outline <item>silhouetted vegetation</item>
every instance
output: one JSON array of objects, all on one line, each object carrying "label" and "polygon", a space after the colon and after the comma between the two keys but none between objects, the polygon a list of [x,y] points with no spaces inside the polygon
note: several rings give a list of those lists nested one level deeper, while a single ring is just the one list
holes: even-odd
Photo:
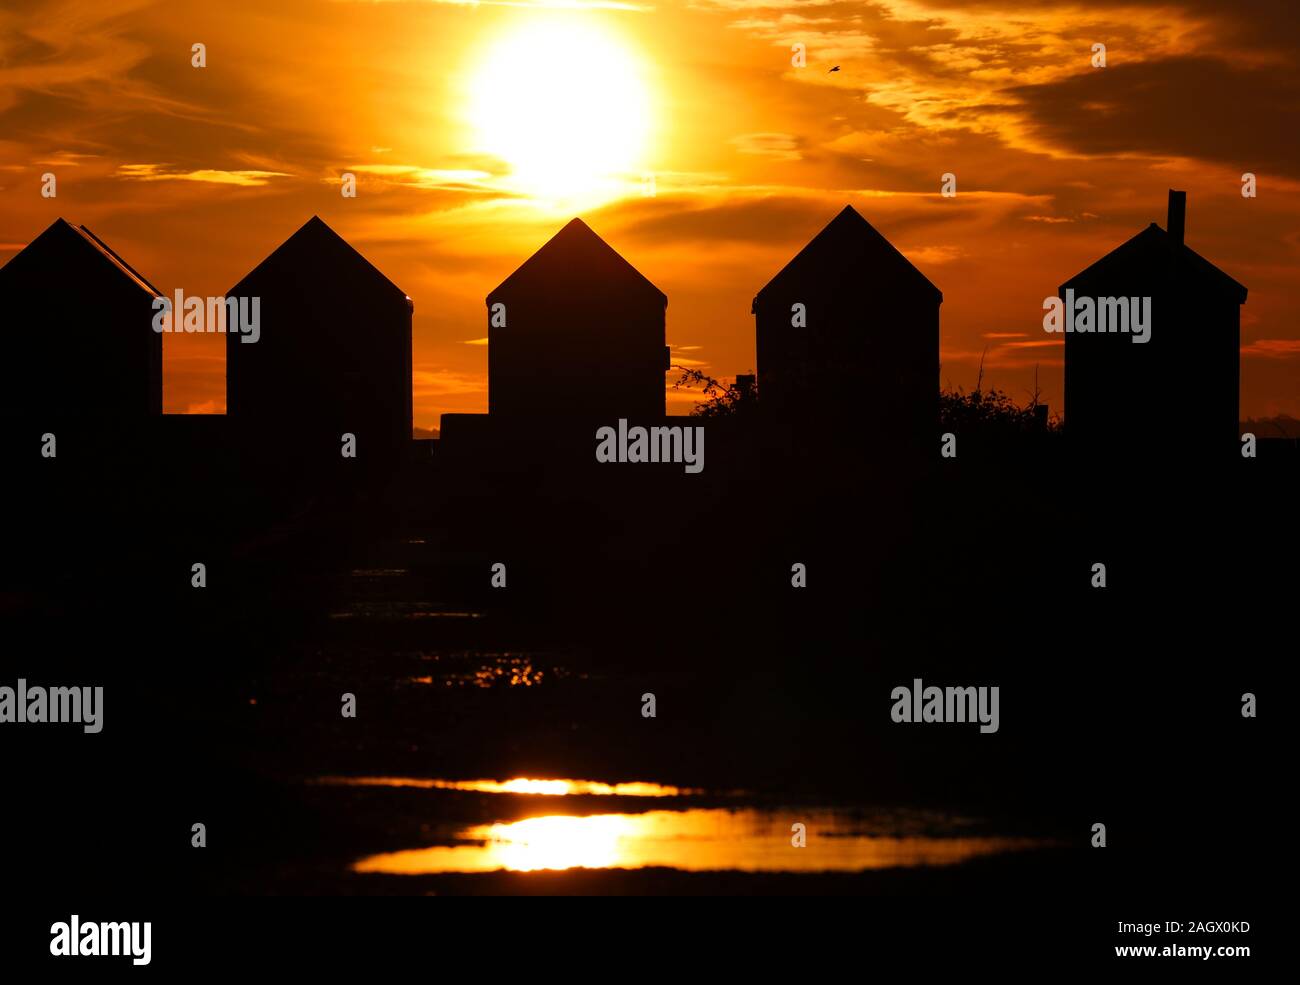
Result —
[{"label": "silhouetted vegetation", "polygon": [[983,389],[984,357],[981,357],[975,389],[969,393],[960,387],[949,386],[941,388],[939,420],[942,428],[956,432],[975,433],[1006,436],[1029,433],[1058,432],[1062,425],[1061,417],[1050,418],[1047,405],[1041,403],[1037,372],[1035,367],[1034,389],[1027,404],[1019,405],[1007,392],[995,388]]},{"label": "silhouetted vegetation", "polygon": [[1010,395],[998,389],[976,389],[970,392],[950,387],[940,391],[940,423],[943,428],[956,432],[972,433],[1007,434],[1058,431],[1061,425],[1061,419],[1048,417],[1046,405],[1039,403],[1036,396],[1024,405],[1018,405]]},{"label": "silhouetted vegetation", "polygon": [[[1056,432],[1062,427],[1060,417],[1049,417],[1047,405],[1040,403],[1036,392],[1021,406],[1010,394],[996,388],[986,389],[978,385],[969,393],[960,387],[945,387],[939,394],[939,420],[945,429],[968,433],[1005,434]],[[692,409],[691,416],[710,417],[737,417],[751,415],[759,401],[754,375],[738,375],[733,383],[722,382],[696,369],[674,366],[682,373],[672,388],[701,388],[706,399]]]},{"label": "silhouetted vegetation", "polygon": [[692,409],[691,416],[703,417],[746,416],[752,414],[757,404],[757,388],[754,374],[738,375],[733,383],[723,383],[695,369],[673,366],[683,374],[673,385],[673,389],[702,387],[705,400]]}]

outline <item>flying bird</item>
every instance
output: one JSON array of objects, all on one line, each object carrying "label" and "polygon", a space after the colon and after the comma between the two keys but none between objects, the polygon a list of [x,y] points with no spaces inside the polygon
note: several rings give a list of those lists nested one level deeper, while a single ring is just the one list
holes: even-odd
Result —
[{"label": "flying bird", "polygon": [[837,72],[840,70],[840,66],[836,65],[830,69],[828,74],[830,73]]}]

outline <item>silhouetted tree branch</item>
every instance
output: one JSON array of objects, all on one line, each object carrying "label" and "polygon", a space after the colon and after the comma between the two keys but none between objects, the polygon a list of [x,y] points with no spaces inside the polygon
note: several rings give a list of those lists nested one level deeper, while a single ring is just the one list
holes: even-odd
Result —
[{"label": "silhouetted tree branch", "polygon": [[706,399],[692,410],[691,416],[714,417],[746,415],[753,412],[757,402],[757,388],[752,375],[738,377],[737,382],[723,383],[695,369],[674,365],[673,369],[680,370],[682,375],[673,385],[674,389],[701,386]]}]

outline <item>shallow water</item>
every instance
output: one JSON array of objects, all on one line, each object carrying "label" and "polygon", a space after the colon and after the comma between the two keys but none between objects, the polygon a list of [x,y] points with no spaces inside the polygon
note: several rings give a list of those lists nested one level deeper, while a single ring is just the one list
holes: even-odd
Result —
[{"label": "shallow water", "polygon": [[[978,857],[1043,847],[1051,843],[1042,839],[973,833],[979,826],[971,819],[929,812],[824,807],[688,806],[699,791],[648,783],[610,784],[579,780],[445,780],[386,777],[326,778],[316,782],[357,787],[409,787],[441,792],[507,794],[550,808],[559,798],[575,796],[573,811],[553,810],[516,820],[494,820],[457,829],[447,843],[371,855],[352,864],[353,872],[416,875],[510,871],[667,867],[683,871],[792,872],[857,872],[884,868],[949,865]],[[683,807],[623,813],[583,813],[589,797],[677,799]]]}]

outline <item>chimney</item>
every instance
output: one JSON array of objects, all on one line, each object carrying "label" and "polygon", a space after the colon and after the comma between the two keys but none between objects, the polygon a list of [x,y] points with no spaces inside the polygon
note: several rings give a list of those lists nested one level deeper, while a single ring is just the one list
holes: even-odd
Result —
[{"label": "chimney", "polygon": [[1186,192],[1170,190],[1168,202],[1167,233],[1178,244],[1183,245],[1185,230]]}]

